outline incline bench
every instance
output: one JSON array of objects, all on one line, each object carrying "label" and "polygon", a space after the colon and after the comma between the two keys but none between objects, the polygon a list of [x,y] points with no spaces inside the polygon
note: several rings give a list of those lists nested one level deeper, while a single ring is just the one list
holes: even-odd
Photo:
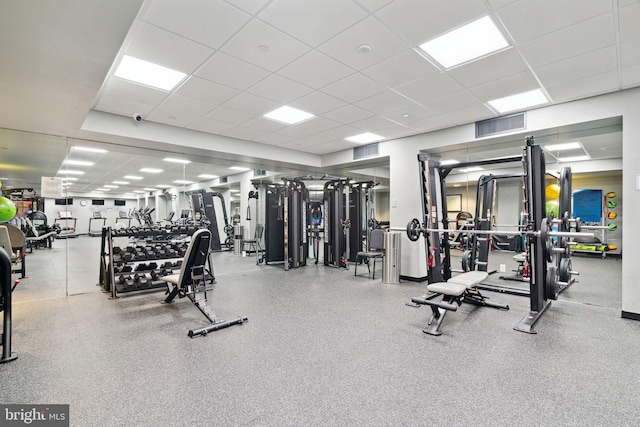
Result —
[{"label": "incline bench", "polygon": [[[426,327],[423,332],[436,336],[441,335],[440,326],[448,310],[449,311],[457,311],[457,307],[466,302],[477,305],[509,310],[508,305],[491,302],[478,291],[477,286],[488,277],[488,273],[481,271],[471,271],[453,277],[446,282],[433,283],[428,285],[428,290],[430,293],[420,297],[412,298],[413,303],[419,305],[429,305],[433,312]],[[434,299],[442,294],[442,299],[438,301]]]}]

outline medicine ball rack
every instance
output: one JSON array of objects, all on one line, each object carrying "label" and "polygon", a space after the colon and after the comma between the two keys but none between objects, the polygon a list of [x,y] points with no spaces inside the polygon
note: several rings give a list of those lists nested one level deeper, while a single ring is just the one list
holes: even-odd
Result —
[{"label": "medicine ball rack", "polygon": [[[102,228],[101,243],[99,285],[105,293],[110,293],[112,299],[118,298],[118,294],[131,292],[166,288],[166,282],[162,281],[160,277],[178,273],[188,244],[180,241],[193,234],[198,229],[194,227],[174,226],[163,228],[134,228],[114,230],[110,227]],[[128,244],[124,248],[114,245],[115,237],[125,237],[129,239]],[[208,258],[209,269],[207,279],[214,283],[213,270],[210,258]]]}]

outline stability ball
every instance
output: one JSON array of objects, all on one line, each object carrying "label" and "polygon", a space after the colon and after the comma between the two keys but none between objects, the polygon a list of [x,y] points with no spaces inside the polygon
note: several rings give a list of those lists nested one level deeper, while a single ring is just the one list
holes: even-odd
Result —
[{"label": "stability ball", "polygon": [[560,186],[557,184],[551,184],[546,187],[545,191],[545,195],[547,200],[552,200],[559,199],[560,191]]},{"label": "stability ball", "polygon": [[558,218],[559,210],[559,201],[557,200],[548,200],[546,203],[546,214],[550,213],[548,212],[553,212],[554,218]]},{"label": "stability ball", "polygon": [[13,219],[15,215],[17,210],[15,205],[12,201],[5,197],[0,197],[0,223],[5,223]]}]

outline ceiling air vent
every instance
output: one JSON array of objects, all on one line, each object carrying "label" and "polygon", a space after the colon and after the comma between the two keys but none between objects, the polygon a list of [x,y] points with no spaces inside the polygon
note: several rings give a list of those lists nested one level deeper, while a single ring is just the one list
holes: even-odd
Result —
[{"label": "ceiling air vent", "polygon": [[228,177],[224,176],[225,177],[220,177],[219,180],[219,184],[224,184],[228,182]]},{"label": "ceiling air vent", "polygon": [[254,177],[258,177],[266,175],[266,171],[261,169],[257,169],[253,170],[253,175]]},{"label": "ceiling air vent", "polygon": [[363,146],[355,147],[353,149],[353,160],[357,160],[365,158],[379,155],[379,143],[374,143]]},{"label": "ceiling air vent", "polygon": [[476,138],[484,137],[516,130],[524,130],[526,126],[526,113],[515,114],[491,119],[476,122]]}]

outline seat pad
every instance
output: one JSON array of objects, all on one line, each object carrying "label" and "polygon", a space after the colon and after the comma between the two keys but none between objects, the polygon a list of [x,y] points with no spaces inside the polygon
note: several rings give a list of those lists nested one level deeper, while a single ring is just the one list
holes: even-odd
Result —
[{"label": "seat pad", "polygon": [[462,295],[467,288],[464,284],[460,284],[449,282],[439,282],[428,285],[428,290],[432,292],[447,295],[457,296]]},{"label": "seat pad", "polygon": [[448,283],[452,283],[461,284],[467,287],[472,287],[479,284],[483,281],[488,278],[488,273],[483,271],[470,271],[453,277],[449,279]]},{"label": "seat pad", "polygon": [[171,275],[167,275],[160,278],[160,280],[171,283],[177,285],[178,285],[179,281],[179,274],[173,274]]}]

